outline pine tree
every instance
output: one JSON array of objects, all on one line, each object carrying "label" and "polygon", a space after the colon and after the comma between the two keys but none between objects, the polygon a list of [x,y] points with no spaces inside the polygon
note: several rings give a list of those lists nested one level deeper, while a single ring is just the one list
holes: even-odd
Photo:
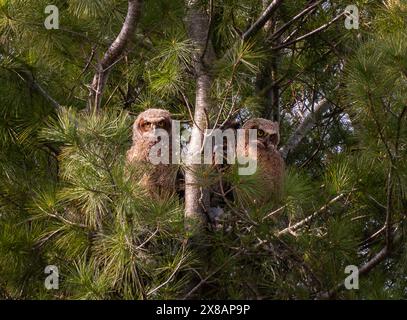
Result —
[{"label": "pine tree", "polygon": [[[407,7],[402,1],[390,0],[379,3],[352,1],[359,9],[359,29],[349,30],[343,26],[346,5],[339,1],[222,1],[58,0],[60,28],[48,30],[44,26],[46,1],[0,0],[0,298],[5,299],[309,299],[340,298],[344,299],[405,298],[406,275],[405,219],[407,206],[406,145]],[[281,197],[261,206],[242,201],[256,196],[262,187],[256,176],[240,176],[233,167],[225,172],[214,171],[212,166],[185,166],[185,195],[153,202],[138,185],[129,180],[124,157],[130,145],[131,127],[135,115],[150,107],[166,108],[185,125],[184,130],[192,134],[190,148],[200,150],[201,128],[221,128],[231,120],[242,122],[252,117],[262,117],[281,122],[281,150],[287,165],[284,188]],[[344,288],[345,269],[349,265],[359,266],[360,282],[358,291]],[[60,277],[58,290],[46,290],[44,268],[50,265],[58,266]],[[207,222],[209,199],[214,196],[220,198],[222,214],[215,225]],[[213,187],[220,182],[229,188],[220,191]]]}]

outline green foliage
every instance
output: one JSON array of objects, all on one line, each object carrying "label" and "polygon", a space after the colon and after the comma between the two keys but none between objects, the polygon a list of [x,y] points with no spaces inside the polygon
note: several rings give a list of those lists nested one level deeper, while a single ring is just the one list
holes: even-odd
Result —
[{"label": "green foliage", "polygon": [[[41,133],[41,139],[56,143],[62,147],[58,159],[60,180],[53,185],[47,184],[37,184],[28,205],[28,211],[20,217],[16,216],[18,224],[2,223],[1,259],[3,273],[14,272],[12,276],[6,278],[6,288],[12,288],[12,283],[24,277],[29,281],[37,284],[42,275],[41,269],[50,264],[59,265],[64,275],[63,298],[80,299],[127,298],[176,297],[180,290],[170,289],[165,285],[157,289],[162,279],[168,278],[168,284],[172,282],[175,273],[183,270],[190,261],[188,250],[182,246],[183,234],[182,211],[176,199],[165,202],[152,203],[126,176],[123,155],[129,143],[129,116],[122,112],[118,113],[113,110],[102,114],[82,115],[70,109],[61,109],[57,119],[51,119]],[[185,276],[173,282],[185,281]],[[33,263],[32,259],[37,260],[32,272]],[[33,250],[38,251],[33,257]]]},{"label": "green foliage", "polygon": [[[186,241],[189,235],[184,228],[184,192],[169,199],[153,199],[135,183],[146,168],[126,168],[125,156],[130,144],[131,126],[134,114],[151,107],[168,108],[176,119],[185,120],[184,130],[189,131],[196,95],[193,53],[195,49],[183,22],[186,10],[184,1],[144,1],[140,22],[127,50],[112,67],[103,97],[102,110],[93,114],[84,113],[96,64],[120,31],[127,9],[127,2],[120,0],[86,1],[82,0],[54,1],[60,10],[60,30],[46,30],[43,25],[47,1],[0,0],[0,299],[175,299],[179,298],[222,299],[312,299],[344,282],[346,265],[364,265],[387,244],[383,226],[389,226],[393,242],[390,256],[361,279],[359,291],[339,290],[334,297],[346,299],[390,299],[406,297],[406,258],[407,160],[406,91],[407,61],[406,5],[401,1],[385,1],[383,5],[367,1],[356,1],[361,17],[359,30],[346,30],[341,20],[326,29],[283,49],[275,50],[280,44],[312,31],[333,19],[344,7],[344,3],[332,1],[292,24],[276,38],[269,35],[304,9],[308,1],[284,2],[272,20],[271,29],[264,28],[249,41],[241,42],[241,35],[262,11],[263,1],[214,0],[212,9],[204,0],[198,5],[212,14],[209,35],[217,60],[210,68],[212,109],[207,111],[208,126],[218,126],[232,119],[242,122],[248,118],[279,113],[282,146],[323,97],[331,101],[328,110],[317,117],[315,125],[286,160],[287,166],[281,197],[261,205],[253,200],[262,195],[264,188],[258,175],[240,176],[235,167],[222,174],[210,168],[200,168],[198,184],[215,192],[223,213],[199,238]],[[48,265],[59,266],[60,290],[46,290],[44,269]],[[271,104],[271,89],[278,86],[278,106]],[[54,108],[51,99],[66,107]],[[189,291],[199,282],[198,290]],[[218,190],[221,181],[226,189]]]}]

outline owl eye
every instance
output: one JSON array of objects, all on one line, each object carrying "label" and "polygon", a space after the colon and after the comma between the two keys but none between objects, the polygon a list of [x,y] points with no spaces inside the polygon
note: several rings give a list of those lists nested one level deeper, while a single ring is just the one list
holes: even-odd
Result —
[{"label": "owl eye", "polygon": [[262,130],[260,129],[256,131],[258,132],[257,133],[258,137],[263,137],[267,134]]},{"label": "owl eye", "polygon": [[144,122],[142,122],[140,126],[141,126],[141,129],[145,131],[149,129],[151,125],[151,123],[146,121]]}]

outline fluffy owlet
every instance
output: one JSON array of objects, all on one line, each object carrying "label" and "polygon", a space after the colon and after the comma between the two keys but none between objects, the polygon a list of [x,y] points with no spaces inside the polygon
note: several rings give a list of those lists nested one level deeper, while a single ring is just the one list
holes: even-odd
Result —
[{"label": "fluffy owlet", "polygon": [[[139,114],[133,125],[133,139],[132,146],[127,153],[127,161],[128,165],[132,166],[141,174],[137,178],[139,183],[151,196],[166,197],[174,194],[176,190],[176,182],[177,166],[171,164],[171,132],[172,124],[171,115],[168,111],[161,109],[149,109]],[[163,163],[153,164],[151,160],[151,156],[155,152],[150,152],[161,140],[162,130],[166,131],[168,135],[168,143],[162,143],[159,145],[167,149],[169,163]]]},{"label": "fluffy owlet", "polygon": [[249,145],[248,132],[246,130],[246,136],[245,143],[238,148],[243,148],[243,150],[237,150],[245,154],[245,155],[257,160],[257,169],[256,174],[259,181],[259,186],[261,190],[257,192],[255,202],[261,204],[265,203],[270,200],[273,196],[278,198],[281,194],[284,174],[284,162],[282,157],[277,148],[279,141],[279,124],[276,122],[261,118],[255,118],[249,120],[243,125],[242,129],[257,129],[257,136],[255,143],[257,150]]}]

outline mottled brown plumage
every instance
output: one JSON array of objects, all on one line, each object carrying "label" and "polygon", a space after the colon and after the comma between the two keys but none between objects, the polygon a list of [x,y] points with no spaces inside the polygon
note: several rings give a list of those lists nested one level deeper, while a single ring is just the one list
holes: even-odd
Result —
[{"label": "mottled brown plumage", "polygon": [[251,148],[248,142],[248,131],[246,131],[246,142],[242,148],[244,149],[237,152],[242,152],[246,155],[257,160],[257,173],[259,180],[259,185],[261,185],[261,190],[254,202],[262,204],[268,201],[273,197],[277,198],[280,196],[282,189],[284,173],[284,162],[282,157],[277,148],[279,141],[279,123],[260,118],[249,119],[243,126],[242,129],[257,129],[257,137],[256,141],[257,151],[253,148]]},{"label": "mottled brown plumage", "polygon": [[177,166],[172,164],[170,159],[169,164],[152,164],[150,160],[150,149],[159,142],[156,129],[161,129],[167,131],[169,138],[168,152],[171,157],[171,115],[168,111],[161,109],[149,109],[139,114],[133,125],[133,141],[132,146],[127,153],[127,159],[128,165],[136,167],[137,171],[142,173],[136,177],[138,183],[152,196],[161,198],[173,195],[176,190],[176,178]]}]

